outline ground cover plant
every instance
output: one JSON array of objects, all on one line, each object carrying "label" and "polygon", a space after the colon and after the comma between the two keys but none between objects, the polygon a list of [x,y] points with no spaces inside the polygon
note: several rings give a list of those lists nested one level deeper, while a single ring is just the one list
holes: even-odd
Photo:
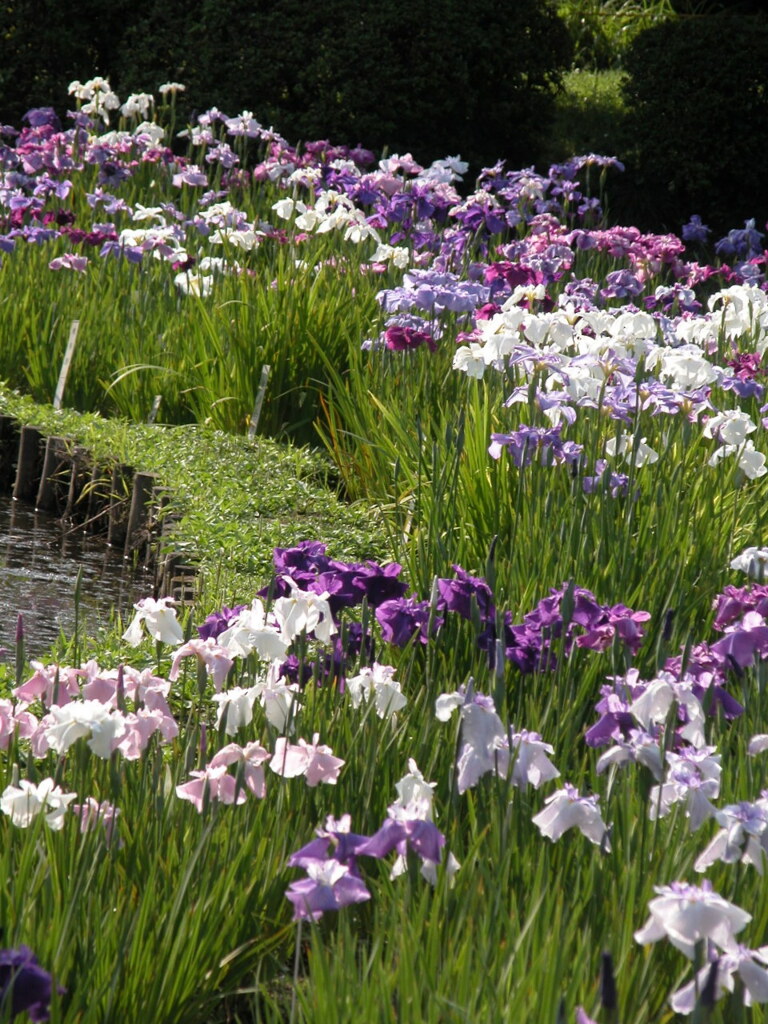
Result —
[{"label": "ground cover plant", "polygon": [[164,541],[156,537],[159,556],[175,551],[196,569],[198,598],[211,603],[232,601],[234,588],[254,589],[271,569],[273,547],[279,543],[299,542],[309,533],[326,535],[344,558],[384,553],[369,507],[339,501],[332,488],[336,475],[331,461],[319,450],[279,444],[263,436],[250,437],[223,433],[209,425],[189,424],[158,427],[38,404],[21,393],[0,386],[0,413],[37,427],[43,435],[62,436],[87,451],[90,463],[101,465],[107,478],[116,464],[155,475],[157,486],[164,490],[163,508],[158,517],[158,527],[168,515],[175,524]]},{"label": "ground cover plant", "polygon": [[104,80],[72,84],[72,127],[62,128],[52,111],[32,110],[3,147],[0,375],[39,400],[52,399],[72,319],[80,322],[65,403],[143,422],[159,393],[163,420],[244,431],[261,397],[260,430],[322,442],[346,496],[376,513],[379,549],[348,555],[336,538],[311,535],[275,543],[261,583],[185,610],[154,594],[84,661],[85,637],[49,657],[33,649],[22,628],[3,668],[0,708],[0,1019],[217,1021],[572,1021],[763,1020],[768,993],[768,907],[763,879],[768,838],[764,688],[768,637],[764,539],[767,315],[763,232],[749,221],[713,243],[700,210],[677,234],[652,235],[604,218],[600,186],[621,168],[615,156],[577,155],[543,173],[496,164],[470,183],[459,155],[422,167],[413,154],[381,156],[320,141],[295,148],[253,116],[207,111],[186,129],[188,157],[168,148],[175,88],[120,102]]}]

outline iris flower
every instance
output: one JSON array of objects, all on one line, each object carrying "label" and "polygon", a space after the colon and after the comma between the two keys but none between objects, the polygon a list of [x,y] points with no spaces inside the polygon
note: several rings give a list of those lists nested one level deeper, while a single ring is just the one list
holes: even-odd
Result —
[{"label": "iris flower", "polygon": [[138,646],[143,638],[142,623],[151,637],[160,642],[175,646],[183,643],[184,638],[182,630],[176,616],[176,610],[171,606],[175,603],[172,598],[166,597],[156,600],[149,598],[142,599],[134,605],[136,614],[123,635],[123,639],[127,641],[131,646]]},{"label": "iris flower", "polygon": [[361,879],[350,871],[350,867],[334,859],[318,861],[310,861],[306,863],[307,878],[292,882],[285,894],[294,906],[294,920],[305,918],[318,920],[324,912],[339,909],[350,904],[370,900],[370,893]]},{"label": "iris flower", "polygon": [[554,842],[562,836],[568,829],[576,827],[593,843],[609,850],[608,832],[597,805],[598,796],[581,797],[574,786],[566,783],[563,789],[558,790],[547,798],[544,810],[534,817],[533,821],[542,833]]},{"label": "iris flower", "polygon": [[646,944],[666,938],[690,960],[694,958],[696,944],[707,939],[723,950],[732,948],[735,944],[734,936],[743,929],[751,919],[750,914],[726,900],[712,889],[711,883],[705,880],[700,887],[681,882],[675,882],[668,886],[655,886],[656,897],[649,902],[650,916],[644,926],[633,934],[637,943]]}]

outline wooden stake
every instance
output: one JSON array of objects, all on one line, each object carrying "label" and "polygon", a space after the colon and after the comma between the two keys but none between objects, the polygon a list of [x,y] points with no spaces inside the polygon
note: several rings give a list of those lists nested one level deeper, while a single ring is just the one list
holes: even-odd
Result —
[{"label": "wooden stake", "polygon": [[80,320],[73,320],[71,324],[68,341],[60,372],[53,403],[53,409],[61,409],[64,390],[71,363],[73,356],[78,333]]},{"label": "wooden stake", "polygon": [[158,394],[154,396],[153,403],[149,414],[147,418],[147,423],[150,424],[154,423],[160,407],[162,396]]},{"label": "wooden stake", "polygon": [[265,363],[262,367],[260,383],[248,431],[248,436],[251,440],[255,436],[271,370],[271,366]]}]

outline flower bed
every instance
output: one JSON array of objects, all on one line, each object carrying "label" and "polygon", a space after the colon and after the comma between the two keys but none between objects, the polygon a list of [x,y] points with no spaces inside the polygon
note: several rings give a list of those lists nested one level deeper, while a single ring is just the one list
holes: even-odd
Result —
[{"label": "flower bed", "polygon": [[[181,612],[165,594],[138,602],[134,619],[85,664],[26,662],[23,633],[0,700],[1,918],[5,927],[0,996],[58,1021],[372,1020],[659,1021],[670,1011],[723,1021],[768,999],[764,870],[768,841],[763,693],[768,634],[764,573],[766,288],[761,233],[749,222],[707,250],[706,227],[694,216],[678,238],[608,224],[589,185],[617,160],[587,155],[546,172],[486,168],[472,189],[458,156],[422,168],[411,155],[383,157],[322,142],[295,149],[252,116],[206,112],[188,130],[189,156],[175,155],[150,103],[127,102],[118,131],[96,133],[119,108],[105,82],[72,85],[81,105],[64,131],[42,110],[2,153],[2,283],[18,300],[3,333],[30,390],[47,389],[61,348],[58,323],[82,322],[67,401],[146,415],[147,397],[161,392],[166,414],[245,430],[260,388],[265,429],[288,434],[297,420],[325,442],[345,490],[379,515],[388,556],[347,561],[320,537],[277,545],[263,588]],[[36,1003],[18,1003],[13,971],[43,987]],[[44,349],[37,330],[44,305],[55,305]]]}]

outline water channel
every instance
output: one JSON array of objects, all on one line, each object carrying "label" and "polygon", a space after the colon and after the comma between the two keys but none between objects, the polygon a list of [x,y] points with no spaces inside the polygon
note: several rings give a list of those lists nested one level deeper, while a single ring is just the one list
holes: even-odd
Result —
[{"label": "water channel", "polygon": [[154,581],[153,572],[141,566],[135,567],[118,552],[108,547],[103,537],[88,536],[81,530],[68,531],[66,524],[6,495],[0,495],[0,646],[13,648],[18,613],[23,613],[26,656],[44,661],[62,631],[68,638],[74,630],[75,612],[74,597],[78,574],[82,569],[80,611],[80,624],[85,634],[93,636],[99,626],[108,626],[115,610],[125,617],[131,612],[133,603],[142,597],[151,595]]}]

